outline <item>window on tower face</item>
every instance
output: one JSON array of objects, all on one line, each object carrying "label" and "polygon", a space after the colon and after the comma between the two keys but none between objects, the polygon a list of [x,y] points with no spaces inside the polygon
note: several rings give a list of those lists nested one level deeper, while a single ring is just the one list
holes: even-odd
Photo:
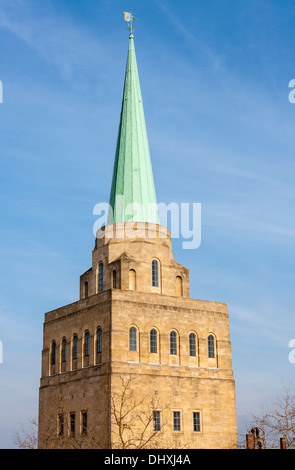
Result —
[{"label": "window on tower face", "polygon": [[160,431],[161,429],[161,412],[159,411],[153,411],[153,430],[156,431]]},{"label": "window on tower face", "polygon": [[103,265],[102,261],[99,265],[99,291],[102,291],[103,289]]},{"label": "window on tower face", "polygon": [[87,298],[88,296],[88,283],[89,282],[85,281],[84,286],[84,297]]},{"label": "window on tower face", "polygon": [[55,365],[56,361],[56,345],[55,341],[52,341],[51,350],[51,365]]},{"label": "window on tower face", "polygon": [[87,434],[87,413],[86,411],[82,411],[81,414],[81,434]]},{"label": "window on tower face", "polygon": [[72,357],[73,360],[76,360],[78,356],[78,336],[75,334],[73,338],[73,342]]},{"label": "window on tower face", "polygon": [[157,343],[157,331],[154,329],[153,328],[150,332],[150,353],[156,353],[158,352]]},{"label": "window on tower face", "polygon": [[129,290],[131,290],[135,291],[136,289],[136,273],[134,269],[130,269],[129,272]]},{"label": "window on tower face", "polygon": [[177,353],[177,335],[175,331],[172,331],[170,334],[170,355],[176,355]]},{"label": "window on tower face", "polygon": [[159,264],[157,260],[152,260],[152,286],[155,287],[159,287]]},{"label": "window on tower face", "polygon": [[182,278],[179,276],[177,276],[176,279],[176,296],[182,296],[183,294],[182,282]]},{"label": "window on tower face", "polygon": [[194,333],[190,333],[189,338],[189,355],[192,356],[196,356],[196,335]]},{"label": "window on tower face", "polygon": [[173,431],[181,431],[181,415],[180,411],[174,411],[173,414]]},{"label": "window on tower face", "polygon": [[64,435],[64,416],[63,414],[59,414],[58,417],[58,435],[60,436]]},{"label": "window on tower face", "polygon": [[137,351],[137,331],[135,327],[131,327],[129,330],[129,350],[132,351]]},{"label": "window on tower face", "polygon": [[87,331],[85,332],[84,341],[84,356],[89,356],[89,332]]},{"label": "window on tower face", "polygon": [[102,332],[101,328],[98,328],[97,331],[97,353],[101,353],[102,351]]},{"label": "window on tower face", "polygon": [[115,288],[116,290],[117,286],[117,275],[116,270],[113,270],[113,288]]},{"label": "window on tower face", "polygon": [[70,435],[73,436],[75,435],[75,413],[73,412],[71,412],[69,417],[70,421]]},{"label": "window on tower face", "polygon": [[66,362],[66,350],[67,342],[65,338],[62,341],[62,361],[63,363]]},{"label": "window on tower face", "polygon": [[196,432],[200,432],[200,412],[193,412],[193,431]]},{"label": "window on tower face", "polygon": [[208,357],[210,358],[214,358],[215,356],[215,350],[214,341],[214,337],[213,335],[209,335],[208,338]]}]

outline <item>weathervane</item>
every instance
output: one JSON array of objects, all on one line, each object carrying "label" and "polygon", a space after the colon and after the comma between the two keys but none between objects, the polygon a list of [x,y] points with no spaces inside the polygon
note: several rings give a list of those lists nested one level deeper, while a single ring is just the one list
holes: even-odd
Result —
[{"label": "weathervane", "polygon": [[134,29],[133,25],[133,21],[137,19],[132,15],[132,9],[130,9],[130,12],[124,12],[124,20],[128,22],[128,29],[129,29],[131,34],[132,34]]}]

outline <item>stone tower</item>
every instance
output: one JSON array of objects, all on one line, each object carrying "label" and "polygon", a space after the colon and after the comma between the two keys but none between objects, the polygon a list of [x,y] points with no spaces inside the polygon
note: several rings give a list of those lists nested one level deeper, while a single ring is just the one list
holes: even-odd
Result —
[{"label": "stone tower", "polygon": [[92,255],[92,267],[80,277],[80,300],[45,314],[42,359],[42,374],[39,393],[39,447],[132,448],[144,447],[177,448],[216,448],[235,447],[237,439],[235,388],[232,366],[227,304],[191,299],[189,289],[189,270],[174,260],[169,230],[159,224],[156,197],[135,54],[133,34],[131,30],[111,191],[108,223],[98,231]]}]

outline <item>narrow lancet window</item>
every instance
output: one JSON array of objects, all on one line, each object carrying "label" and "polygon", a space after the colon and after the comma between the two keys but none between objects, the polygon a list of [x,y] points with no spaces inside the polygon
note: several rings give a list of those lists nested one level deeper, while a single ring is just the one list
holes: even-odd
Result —
[{"label": "narrow lancet window", "polygon": [[65,338],[62,341],[62,361],[63,363],[66,362],[66,350],[67,342]]},{"label": "narrow lancet window", "polygon": [[152,286],[155,287],[159,287],[159,264],[157,260],[152,260]]},{"label": "narrow lancet window", "polygon": [[56,361],[56,345],[55,341],[52,341],[51,350],[51,365],[55,365]]},{"label": "narrow lancet window", "polygon": [[196,356],[196,335],[194,333],[190,333],[189,338],[189,355],[192,356]]},{"label": "narrow lancet window", "polygon": [[176,355],[177,353],[177,335],[175,331],[172,331],[170,334],[170,355]]},{"label": "narrow lancet window", "polygon": [[113,270],[113,288],[116,289],[117,287],[117,275],[116,270]]},{"label": "narrow lancet window", "polygon": [[177,276],[176,279],[176,296],[181,296],[183,295],[182,278],[179,276]]},{"label": "narrow lancet window", "polygon": [[84,297],[87,298],[88,296],[88,283],[89,282],[85,281],[84,286]]},{"label": "narrow lancet window", "polygon": [[137,331],[135,327],[131,327],[129,330],[129,350],[132,351],[137,351]]},{"label": "narrow lancet window", "polygon": [[158,352],[157,341],[157,331],[154,329],[153,328],[150,332],[150,352],[152,353],[156,353]]},{"label": "narrow lancet window", "polygon": [[103,265],[102,261],[99,265],[99,291],[102,291],[103,289]]},{"label": "narrow lancet window", "polygon": [[89,356],[89,332],[87,331],[85,332],[84,341],[84,356]]},{"label": "narrow lancet window", "polygon": [[102,332],[101,328],[98,328],[97,331],[97,353],[101,353],[102,351]]},{"label": "narrow lancet window", "polygon": [[214,337],[213,335],[209,335],[208,338],[208,357],[210,358],[214,358],[215,356],[215,352]]},{"label": "narrow lancet window", "polygon": [[130,269],[129,272],[129,290],[136,290],[136,273],[134,269]]},{"label": "narrow lancet window", "polygon": [[75,334],[73,338],[73,342],[72,357],[73,360],[76,360],[78,356],[78,336]]}]

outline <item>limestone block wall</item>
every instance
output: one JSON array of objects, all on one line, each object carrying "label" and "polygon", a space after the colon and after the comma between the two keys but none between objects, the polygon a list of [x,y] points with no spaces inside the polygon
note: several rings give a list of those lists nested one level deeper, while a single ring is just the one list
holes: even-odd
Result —
[{"label": "limestone block wall", "polygon": [[[87,412],[89,428],[100,442],[105,439],[105,446],[115,441],[116,427],[110,425],[111,421],[109,402],[113,394],[120,393],[121,378],[132,376],[136,379],[135,398],[139,400],[157,393],[163,427],[160,438],[164,447],[175,446],[214,448],[232,445],[236,438],[235,388],[231,362],[231,350],[229,334],[227,309],[225,304],[136,292],[111,289],[49,313],[45,315],[42,375],[40,386],[40,430],[52,414],[52,425],[56,436],[57,416],[64,412],[67,429],[70,414],[75,413],[79,432],[83,409]],[[129,351],[129,328],[135,326],[137,333],[137,351]],[[177,332],[177,354],[170,355],[169,335],[171,331]],[[189,350],[189,335],[192,331],[197,335],[196,356],[191,357]],[[76,365],[71,360],[73,334],[78,335],[78,357]],[[195,410],[200,413],[201,427],[199,432],[192,431],[192,414]],[[157,330],[157,353],[150,353],[150,329]],[[99,359],[96,354],[96,331],[99,326],[102,331],[102,347]],[[209,334],[214,335],[215,358],[208,358],[208,346],[207,339]],[[181,431],[173,431],[173,411],[179,411],[181,416]],[[63,337],[67,339],[67,359],[63,370],[61,346]],[[50,361],[52,340],[57,344],[55,367],[53,371]],[[85,331],[89,331],[89,349],[88,362],[85,361],[84,340]],[[96,445],[89,435],[88,445],[92,447]],[[40,431],[40,441],[44,439]]]},{"label": "limestone block wall", "polygon": [[[111,330],[111,291],[109,290],[83,300],[49,312],[45,316],[45,320],[43,328],[42,372],[42,377],[45,377],[82,368],[91,365],[109,362]],[[98,356],[95,348],[97,331],[99,327],[102,331],[102,354]],[[77,360],[73,364],[73,339],[75,334],[78,338],[77,351]],[[62,340],[66,338],[66,360],[63,368],[62,357]],[[89,332],[89,353],[85,358],[85,333]],[[51,362],[52,345],[54,341],[56,346],[54,368]]]},{"label": "limestone block wall", "polygon": [[[108,448],[109,444],[109,427],[108,423],[110,418],[109,407],[110,374],[108,368],[101,366],[93,366],[88,368],[57,375],[44,380],[39,392],[39,425],[38,429],[39,433],[39,448],[76,448],[80,446],[83,448]],[[87,413],[87,435],[83,435],[83,427],[82,414]],[[75,423],[75,432],[73,436],[71,434],[71,425],[70,420],[72,415],[74,415]],[[59,421],[61,415],[63,419],[63,432],[60,436],[60,430]]]},{"label": "limestone block wall", "polygon": [[[231,355],[231,349],[227,308],[226,304],[189,299],[136,292],[113,291],[112,296],[112,361],[120,360],[126,362],[136,360],[142,363],[158,363],[167,365],[172,364],[203,368],[207,367],[232,370]],[[136,353],[129,351],[128,343],[129,339],[129,329],[132,325],[136,327],[138,334],[138,349]],[[154,357],[149,351],[149,333],[154,327],[158,333],[158,352]],[[176,332],[178,345],[176,359],[169,354],[169,335],[172,330]],[[189,357],[189,333],[195,333],[196,341],[196,357]],[[216,353],[214,358],[208,357],[208,335],[213,335]]]},{"label": "limestone block wall", "polygon": [[[235,385],[232,368],[231,349],[227,309],[226,304],[179,298],[134,292],[116,292],[112,295],[112,342],[111,346],[112,368],[112,382],[111,389],[113,393],[120,385],[122,377],[134,376],[134,393],[138,400],[157,394],[163,427],[160,438],[166,447],[173,446],[196,448],[212,448],[235,447],[237,440],[236,405],[235,400]],[[137,351],[129,351],[129,327],[135,327],[137,332]],[[158,334],[158,348],[156,353],[150,353],[150,332],[154,328]],[[170,355],[170,331],[177,332],[177,354]],[[197,341],[196,346],[196,356],[190,357],[189,336],[191,332],[195,333]],[[181,431],[173,431],[173,411],[179,411],[181,418]],[[200,413],[201,427],[199,432],[193,432],[193,412]],[[208,357],[208,335],[214,335],[214,358]],[[113,439],[117,436],[115,428]]]},{"label": "limestone block wall", "polygon": [[[52,429],[51,438],[57,437],[58,420],[61,413],[65,418],[65,437],[69,432],[69,417],[75,415],[78,434],[81,438],[81,425],[83,413],[87,415],[89,435],[83,441],[83,446],[99,447],[103,441],[105,447],[116,444],[116,426],[112,420],[111,401],[114,394],[120,394],[123,378],[133,377],[132,385],[136,401],[156,395],[161,413],[162,426],[159,437],[162,447],[220,448],[234,446],[237,434],[234,376],[233,377],[227,306],[223,303],[196,300],[189,297],[189,271],[174,260],[169,232],[159,225],[136,224],[137,234],[132,238],[126,236],[126,228],[130,229],[130,224],[115,224],[115,237],[108,226],[100,230],[92,255],[92,267],[80,277],[80,301],[46,313],[44,323],[39,416],[40,446],[44,445],[49,433],[44,429],[49,421]],[[152,286],[152,260],[158,261],[158,286]],[[201,428],[197,431],[193,430],[193,412],[199,416]],[[180,429],[175,431],[173,427],[174,411],[180,418]],[[151,349],[151,330],[157,346]],[[131,327],[133,332],[133,347],[130,340]],[[66,446],[59,438],[59,446]]]},{"label": "limestone block wall", "polygon": [[[224,378],[222,380],[213,374],[202,377],[188,376],[184,370],[172,369],[169,375],[163,369],[161,373],[155,373],[156,367],[144,367],[134,363],[120,367],[114,366],[111,378],[111,394],[119,396],[122,385],[122,377],[131,378],[131,388],[137,404],[141,400],[141,406],[135,411],[139,414],[141,408],[146,415],[151,405],[155,403],[155,409],[160,411],[161,429],[149,447],[170,448],[202,448],[206,449],[235,448],[237,444],[237,427],[235,411],[235,389],[233,380]],[[180,431],[174,431],[173,415],[174,411],[180,412]],[[200,427],[199,431],[194,431],[193,416],[194,411],[198,413],[200,418]],[[114,443],[118,442],[118,431],[117,426],[113,424],[111,439]],[[134,426],[138,426],[138,433],[133,429],[133,435],[139,435],[142,430],[139,423],[134,420]],[[149,424],[149,432],[153,433],[153,423],[152,420]]]}]

